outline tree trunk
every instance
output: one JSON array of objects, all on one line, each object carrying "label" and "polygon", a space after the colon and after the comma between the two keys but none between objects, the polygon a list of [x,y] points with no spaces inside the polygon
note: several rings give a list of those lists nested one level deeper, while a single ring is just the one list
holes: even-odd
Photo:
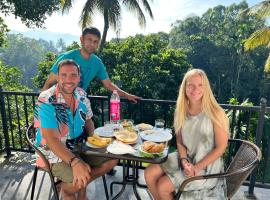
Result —
[{"label": "tree trunk", "polygon": [[109,24],[108,13],[108,9],[104,9],[104,27],[102,36],[98,52],[100,54],[103,50],[106,40],[107,32],[109,28]]}]

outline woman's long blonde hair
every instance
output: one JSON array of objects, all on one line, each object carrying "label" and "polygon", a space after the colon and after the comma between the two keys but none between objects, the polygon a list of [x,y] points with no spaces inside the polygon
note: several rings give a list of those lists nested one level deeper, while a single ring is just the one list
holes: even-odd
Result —
[{"label": "woman's long blonde hair", "polygon": [[204,90],[202,98],[202,112],[206,114],[211,120],[214,124],[215,123],[226,130],[228,133],[229,129],[229,126],[228,119],[224,111],[221,107],[217,102],[212,92],[209,81],[204,71],[200,69],[193,69],[189,71],[185,74],[185,75],[180,86],[179,93],[177,100],[175,112],[174,117],[174,128],[176,133],[179,133],[184,124],[185,119],[188,113],[188,107],[189,101],[186,95],[186,91],[187,81],[191,76],[198,75],[202,77],[202,82]]}]

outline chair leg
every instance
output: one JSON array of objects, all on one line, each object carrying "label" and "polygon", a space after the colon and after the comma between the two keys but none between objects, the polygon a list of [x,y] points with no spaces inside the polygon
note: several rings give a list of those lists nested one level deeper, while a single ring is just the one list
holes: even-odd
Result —
[{"label": "chair leg", "polygon": [[109,196],[107,186],[105,175],[102,176],[104,187],[106,198],[108,200],[109,200]]},{"label": "chair leg", "polygon": [[34,198],[35,187],[36,181],[37,176],[38,168],[36,165],[35,167],[33,176],[33,180],[31,194],[31,200],[35,199]]},{"label": "chair leg", "polygon": [[59,197],[58,192],[56,187],[57,183],[55,183],[54,178],[52,174],[52,173],[49,172],[49,174],[52,186],[54,194],[55,199],[58,200],[59,200]]}]

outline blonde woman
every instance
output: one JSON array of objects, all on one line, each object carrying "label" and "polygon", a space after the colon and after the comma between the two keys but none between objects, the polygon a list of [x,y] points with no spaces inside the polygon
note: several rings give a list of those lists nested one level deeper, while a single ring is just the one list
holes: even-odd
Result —
[{"label": "blonde woman", "polygon": [[[177,152],[171,153],[166,162],[160,165],[155,164],[148,167],[145,171],[145,177],[148,188],[155,200],[168,200],[173,199],[173,194],[185,179],[193,176],[206,174],[219,173],[223,171],[223,162],[221,158],[227,146],[229,134],[229,129],[228,120],[223,109],[219,106],[212,93],[208,79],[204,71],[200,69],[192,69],[186,73],[181,84],[177,101],[174,119],[174,128],[176,133],[177,147]],[[209,180],[195,181],[187,185],[184,193],[182,193],[181,199],[220,199],[218,200],[226,199],[225,194],[225,185],[224,180],[210,179]]]}]

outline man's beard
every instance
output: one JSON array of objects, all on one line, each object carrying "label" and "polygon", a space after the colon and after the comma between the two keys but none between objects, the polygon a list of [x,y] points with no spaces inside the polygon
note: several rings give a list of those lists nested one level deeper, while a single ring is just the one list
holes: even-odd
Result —
[{"label": "man's beard", "polygon": [[68,84],[72,84],[72,86],[76,86],[75,85],[74,83],[63,83],[60,87],[62,92],[66,94],[72,94],[74,91],[76,87],[75,87],[71,90],[69,90],[65,89],[65,85]]}]

